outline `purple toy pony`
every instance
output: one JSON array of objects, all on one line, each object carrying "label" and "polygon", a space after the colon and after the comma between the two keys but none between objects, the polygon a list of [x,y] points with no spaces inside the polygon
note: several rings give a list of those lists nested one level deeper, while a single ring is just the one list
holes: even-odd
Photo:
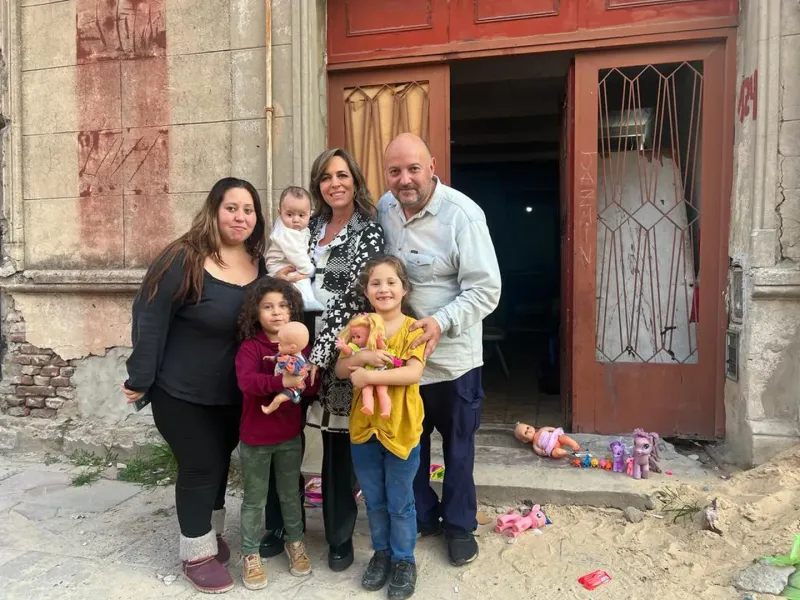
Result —
[{"label": "purple toy pony", "polygon": [[658,433],[648,433],[640,428],[636,428],[633,433],[633,440],[634,444],[633,455],[633,468],[632,477],[636,479],[648,478],[651,468],[654,472],[661,473],[658,463],[659,459],[657,445],[659,438]]},{"label": "purple toy pony", "polygon": [[613,457],[613,472],[623,473],[625,469],[625,448],[623,443],[617,439],[611,442],[609,448]]}]

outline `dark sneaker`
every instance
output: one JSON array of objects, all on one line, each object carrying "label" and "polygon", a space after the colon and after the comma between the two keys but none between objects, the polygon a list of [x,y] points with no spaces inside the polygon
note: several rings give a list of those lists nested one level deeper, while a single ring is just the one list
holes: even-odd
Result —
[{"label": "dark sneaker", "polygon": [[346,542],[338,546],[330,546],[329,548],[328,563],[331,570],[337,572],[344,571],[352,565],[354,558],[352,539],[351,539]]},{"label": "dark sneaker", "polygon": [[388,598],[401,600],[408,598],[414,594],[417,576],[415,564],[405,561],[400,561],[393,564],[388,589]]},{"label": "dark sneaker", "polygon": [[457,566],[463,566],[475,560],[478,556],[479,551],[477,542],[472,533],[461,532],[447,534],[448,548],[448,554],[452,565]]},{"label": "dark sneaker", "polygon": [[224,566],[228,565],[231,555],[229,546],[227,544],[224,540],[221,535],[217,534],[216,538],[217,540],[218,550],[217,554],[215,558],[219,562]]},{"label": "dark sneaker", "polygon": [[261,541],[259,549],[259,553],[262,558],[269,558],[277,556],[283,553],[285,541],[284,538],[285,532],[282,528],[272,531],[267,531]]},{"label": "dark sneaker", "polygon": [[418,536],[422,538],[436,536],[440,535],[443,531],[441,521],[437,520],[437,521],[430,523],[423,523],[417,522],[417,528]]},{"label": "dark sneaker", "polygon": [[391,569],[391,559],[388,551],[376,551],[370,561],[362,578],[362,587],[369,591],[376,591],[382,589],[386,583],[389,577]]},{"label": "dark sneaker", "polygon": [[215,557],[210,557],[194,561],[184,561],[183,566],[183,571],[186,578],[198,591],[205,593],[223,593],[231,590],[234,586],[233,580],[227,569],[218,562]]}]

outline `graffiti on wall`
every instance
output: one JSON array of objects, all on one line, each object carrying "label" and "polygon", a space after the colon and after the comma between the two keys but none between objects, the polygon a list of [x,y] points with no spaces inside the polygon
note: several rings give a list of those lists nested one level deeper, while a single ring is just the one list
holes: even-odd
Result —
[{"label": "graffiti on wall", "polygon": [[738,113],[740,123],[743,123],[747,117],[752,116],[753,121],[757,120],[758,100],[758,71],[755,70],[750,76],[744,78],[741,84],[739,92]]},{"label": "graffiti on wall", "polygon": [[113,268],[145,266],[167,242],[172,234],[172,222],[168,199],[169,183],[169,100],[167,64],[166,0],[77,0],[76,30],[79,174],[82,261],[84,266]]}]

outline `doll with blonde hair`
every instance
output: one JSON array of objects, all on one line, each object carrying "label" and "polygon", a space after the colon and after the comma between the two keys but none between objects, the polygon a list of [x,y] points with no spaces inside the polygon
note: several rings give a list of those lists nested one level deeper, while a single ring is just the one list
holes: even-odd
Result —
[{"label": "doll with blonde hair", "polygon": [[[336,346],[344,357],[349,357],[362,350],[386,350],[385,337],[385,326],[382,317],[375,313],[363,313],[355,316],[342,331],[336,342]],[[389,419],[391,412],[391,401],[388,391],[388,386],[384,385],[373,386],[369,385],[362,388],[362,405],[361,412],[371,416],[374,412],[374,395],[378,396],[381,419]],[[394,357],[392,367],[402,366],[403,362]],[[388,367],[378,367],[379,371]],[[367,365],[366,369],[373,369]]]}]

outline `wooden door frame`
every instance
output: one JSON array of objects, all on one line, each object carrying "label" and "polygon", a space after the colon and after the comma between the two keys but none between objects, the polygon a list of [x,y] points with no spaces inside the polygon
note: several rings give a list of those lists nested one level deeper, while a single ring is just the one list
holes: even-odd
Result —
[{"label": "wooden door frame", "polygon": [[[736,67],[736,25],[729,21],[718,28],[697,29],[664,33],[648,33],[630,30],[631,35],[597,40],[582,40],[557,43],[531,44],[517,45],[517,40],[509,39],[503,46],[479,47],[469,51],[448,51],[437,54],[399,59],[377,59],[328,66],[328,104],[329,116],[340,105],[332,100],[330,77],[342,77],[347,81],[346,75],[359,73],[363,76],[367,70],[385,69],[395,65],[410,68],[462,59],[517,54],[532,54],[572,50],[577,53],[612,48],[617,49],[686,42],[707,43],[716,42],[724,44],[723,92],[720,107],[722,118],[721,192],[720,231],[718,255],[719,271],[717,281],[711,283],[719,290],[727,289],[727,270],[722,266],[728,263],[728,240],[731,216],[730,197],[732,191],[734,164],[734,133],[737,72]],[[724,373],[724,346],[727,315],[724,309],[718,311],[715,345],[716,363],[719,367],[719,375],[715,382],[715,434],[721,438],[725,431]],[[440,170],[443,164],[449,178],[450,156],[449,145],[445,152],[446,158],[439,163]],[[573,407],[572,422],[564,425],[575,429],[574,401],[571,397],[564,400]],[[449,141],[449,102],[447,103],[447,138]],[[328,135],[330,140],[332,121],[328,118]],[[577,212],[576,199],[573,194],[573,212]],[[573,367],[573,379],[578,376]],[[449,94],[449,76],[447,88]]]},{"label": "wooden door frame", "polygon": [[[579,54],[576,58],[575,172],[573,176],[575,243],[573,258],[573,372],[578,374],[584,384],[573,386],[573,426],[576,431],[597,431],[598,412],[597,395],[589,390],[602,390],[612,385],[611,380],[641,378],[642,385],[659,386],[659,376],[664,378],[663,385],[680,374],[643,363],[599,363],[595,356],[596,309],[597,169],[597,72],[605,68],[699,60],[705,60],[704,76],[702,157],[703,173],[700,181],[703,197],[718,202],[717,222],[712,221],[701,239],[701,252],[704,306],[715,306],[714,318],[708,312],[699,321],[713,325],[698,328],[698,349],[702,357],[697,365],[668,365],[671,370],[711,369],[713,382],[703,391],[713,395],[711,430],[704,435],[718,436],[724,434],[724,334],[726,318],[723,296],[727,279],[727,264],[733,149],[733,110],[735,94],[731,92],[729,55],[731,39],[721,41],[675,44],[638,49],[635,53],[625,50],[606,50]],[[730,151],[721,154],[715,144],[720,143]],[[595,192],[592,197],[582,193],[582,187]]]}]

